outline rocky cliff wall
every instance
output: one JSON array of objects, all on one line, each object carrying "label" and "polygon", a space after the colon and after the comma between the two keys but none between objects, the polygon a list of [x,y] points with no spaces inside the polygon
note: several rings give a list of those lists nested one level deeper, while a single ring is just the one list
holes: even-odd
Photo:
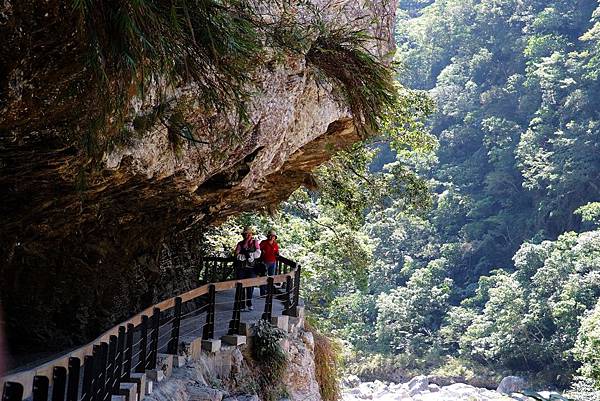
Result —
[{"label": "rocky cliff wall", "polygon": [[[260,378],[260,371],[251,357],[248,346],[244,345],[240,347],[225,346],[215,353],[203,353],[198,360],[188,362],[184,367],[174,369],[172,376],[160,383],[156,384],[153,393],[145,398],[146,401],[260,401],[263,389]],[[321,401],[318,384],[315,377],[314,341],[311,333],[301,329],[288,334],[282,343],[288,361],[285,373],[281,380],[284,391],[280,394],[270,393],[270,397],[278,401]],[[266,401],[263,395],[262,400]]]},{"label": "rocky cliff wall", "polygon": [[[13,351],[60,348],[87,340],[109,326],[165,296],[196,286],[195,261],[203,251],[200,237],[204,227],[241,211],[265,209],[275,205],[304,183],[311,183],[311,170],[331,157],[331,153],[358,140],[357,117],[335,84],[309,56],[323,32],[307,30],[301,49],[275,50],[268,44],[262,47],[244,84],[244,118],[227,104],[222,108],[203,102],[202,82],[187,79],[166,85],[158,76],[140,94],[131,81],[107,80],[107,90],[98,92],[99,80],[89,61],[90,37],[83,34],[86,18],[97,20],[100,6],[85,14],[78,14],[73,2],[62,1],[4,0],[0,5],[0,37],[4,38],[0,54],[0,295],[5,314],[9,345]],[[370,52],[383,63],[392,47],[394,1],[315,1],[309,2],[263,2],[259,13],[261,23],[284,20],[288,26],[308,24],[317,16],[322,26],[363,29],[374,34],[368,45]],[[117,93],[127,100],[103,113],[114,101],[105,97]],[[133,2],[108,2],[102,7],[117,7],[119,13]],[[345,61],[344,56],[339,61],[343,82]],[[272,6],[286,3],[285,13]],[[109,45],[116,41],[107,32]],[[227,63],[226,56],[214,63]]]}]

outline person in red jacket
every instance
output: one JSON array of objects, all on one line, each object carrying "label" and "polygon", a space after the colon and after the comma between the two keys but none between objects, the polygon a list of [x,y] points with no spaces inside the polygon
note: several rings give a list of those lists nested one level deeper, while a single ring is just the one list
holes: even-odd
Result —
[{"label": "person in red jacket", "polygon": [[[278,244],[276,240],[277,236],[274,230],[271,230],[268,234],[266,240],[261,241],[260,245],[261,255],[262,260],[266,268],[266,272],[268,276],[274,276],[276,268],[277,256],[279,256],[279,248]],[[264,295],[266,292],[266,286],[261,286],[260,291],[261,295]]]}]

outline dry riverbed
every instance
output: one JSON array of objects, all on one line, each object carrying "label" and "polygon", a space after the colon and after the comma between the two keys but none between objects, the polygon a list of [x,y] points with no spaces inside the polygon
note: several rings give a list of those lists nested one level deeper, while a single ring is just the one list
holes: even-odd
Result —
[{"label": "dry riverbed", "polygon": [[[362,401],[366,400],[381,401],[512,401],[517,400],[526,401],[535,400],[517,393],[506,394],[499,391],[511,391],[509,387],[499,387],[498,391],[479,388],[461,383],[457,383],[446,386],[440,386],[429,383],[427,376],[418,376],[405,383],[390,383],[378,381],[370,382],[362,382],[355,376],[350,376],[344,380],[343,401]],[[555,393],[541,392],[542,395],[548,398]]]}]

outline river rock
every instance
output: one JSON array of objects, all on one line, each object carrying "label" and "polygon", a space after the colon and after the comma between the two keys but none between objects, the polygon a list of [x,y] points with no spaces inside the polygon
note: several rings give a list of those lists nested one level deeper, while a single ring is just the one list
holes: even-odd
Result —
[{"label": "river rock", "polygon": [[357,387],[361,382],[359,377],[355,375],[348,375],[350,376],[346,376],[343,381],[346,387]]},{"label": "river rock", "polygon": [[526,381],[522,378],[518,376],[507,376],[502,379],[496,391],[500,393],[506,394],[510,394],[521,391],[527,386]]},{"label": "river rock", "polygon": [[[513,401],[515,399],[494,391],[476,387],[461,383],[458,383],[447,386],[440,386],[433,384],[424,385],[425,381],[418,377],[405,384],[374,382],[365,382],[354,388],[344,390],[342,398],[343,401],[362,401],[366,400],[381,401]],[[523,401],[532,401],[528,398],[523,398]],[[422,390],[417,391],[418,387]],[[413,389],[411,393],[409,389]]]},{"label": "river rock", "polygon": [[440,391],[440,387],[438,385],[434,384],[429,384],[428,387],[428,389],[431,393],[438,392]]},{"label": "river rock", "polygon": [[428,390],[429,382],[427,376],[422,375],[416,377],[409,381],[407,385],[409,394],[412,396],[417,394],[426,390]]},{"label": "river rock", "polygon": [[366,382],[368,383],[360,383],[359,387],[358,388],[360,392],[359,396],[362,398],[367,399],[372,399],[373,389],[374,385],[370,382]]}]

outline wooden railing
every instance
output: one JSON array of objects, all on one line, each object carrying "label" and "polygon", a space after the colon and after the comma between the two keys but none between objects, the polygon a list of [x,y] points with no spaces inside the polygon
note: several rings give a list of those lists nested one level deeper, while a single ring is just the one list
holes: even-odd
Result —
[{"label": "wooden railing", "polygon": [[[142,311],[128,320],[109,330],[93,341],[67,354],[29,370],[19,372],[0,378],[0,382],[3,386],[2,401],[21,401],[30,397],[35,401],[60,401],[110,401],[112,395],[118,394],[121,383],[139,382],[139,374],[156,368],[158,355],[163,349],[168,354],[179,355],[180,337],[200,337],[204,340],[214,339],[217,323],[228,322],[226,334],[238,334],[240,326],[240,312],[243,307],[243,289],[249,287],[266,286],[262,319],[271,320],[275,290],[275,284],[282,283],[282,293],[276,297],[283,302],[283,315],[297,316],[299,303],[300,265],[283,257],[278,257],[276,275],[269,277],[259,277],[240,280],[231,279],[235,272],[233,258],[208,257],[202,260],[200,274],[206,284],[175,297],[167,299]],[[233,300],[217,303],[217,294],[236,289]],[[230,309],[221,310],[225,303],[232,305]],[[225,313],[231,313],[231,319],[225,319]],[[140,400],[144,393],[141,389]]]}]

